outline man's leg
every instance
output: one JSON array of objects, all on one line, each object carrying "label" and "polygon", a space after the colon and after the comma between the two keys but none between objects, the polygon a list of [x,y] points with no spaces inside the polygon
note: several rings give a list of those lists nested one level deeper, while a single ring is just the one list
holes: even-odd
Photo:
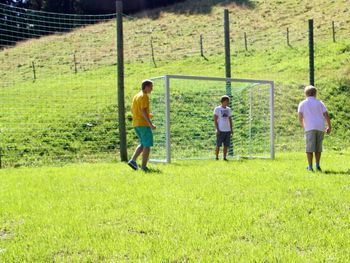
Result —
[{"label": "man's leg", "polygon": [[220,147],[221,147],[224,141],[223,142],[224,137],[223,139],[223,134],[224,133],[220,132],[217,134],[216,143],[216,158],[218,161],[220,151]]},{"label": "man's leg", "polygon": [[224,160],[226,160],[228,149],[227,145],[226,147],[225,145],[223,149],[224,153]]},{"label": "man's leg", "polygon": [[313,154],[314,153],[310,152],[305,153],[307,154],[308,166],[309,169],[312,169],[313,155]]},{"label": "man's leg", "polygon": [[316,165],[316,169],[319,170],[321,169],[320,166],[321,152],[315,152]]},{"label": "man's leg", "polygon": [[322,171],[320,166],[320,162],[322,150],[323,147],[322,147],[324,135],[324,132],[322,131],[317,131],[317,136],[316,141],[317,141],[315,154],[316,164],[316,168],[318,171]]},{"label": "man's leg", "polygon": [[142,169],[147,167],[147,164],[150,152],[150,147],[143,147],[142,163]]},{"label": "man's leg", "polygon": [[217,159],[218,159],[220,148],[221,147],[216,146],[216,152],[215,150],[216,158]]},{"label": "man's leg", "polygon": [[129,160],[128,164],[132,169],[136,170],[138,169],[138,165],[137,165],[136,161],[138,157],[142,152],[143,150],[143,146],[140,144],[135,150],[135,151],[131,159],[132,160]]},{"label": "man's leg", "polygon": [[136,161],[139,155],[142,153],[143,149],[141,137],[142,134],[140,132],[140,127],[135,127],[135,130],[136,134],[140,141],[140,145],[138,145],[133,154],[131,159],[129,160],[128,165],[135,170],[139,169],[137,164]]},{"label": "man's leg", "polygon": [[138,158],[141,153],[142,153],[143,147],[141,144],[138,146],[137,146],[135,151],[133,155],[132,156],[132,157],[128,163],[128,164],[132,169],[137,170],[139,168],[136,162],[137,156]]},{"label": "man's leg", "polygon": [[224,143],[224,160],[227,160],[227,156],[229,145],[230,147],[230,142],[231,136],[230,132],[226,132],[225,134]]},{"label": "man's leg", "polygon": [[313,153],[316,152],[316,131],[312,130],[307,132],[306,132],[305,136],[306,140],[306,151],[308,163],[308,165],[307,169],[313,171]]},{"label": "man's leg", "polygon": [[316,164],[320,164],[321,154],[321,152],[315,152],[315,154]]},{"label": "man's leg", "polygon": [[131,159],[131,160],[136,161],[139,156],[143,151],[143,147],[140,143],[136,149]]}]

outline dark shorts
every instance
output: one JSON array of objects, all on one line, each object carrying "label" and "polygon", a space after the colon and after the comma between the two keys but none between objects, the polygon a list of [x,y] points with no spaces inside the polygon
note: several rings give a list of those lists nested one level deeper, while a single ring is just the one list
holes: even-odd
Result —
[{"label": "dark shorts", "polygon": [[136,128],[135,126],[135,131],[139,139],[140,144],[145,147],[149,147],[153,146],[153,134],[151,128],[147,126],[137,126]]},{"label": "dark shorts", "polygon": [[218,136],[217,134],[216,146],[219,147],[223,144],[228,147],[230,146],[231,132],[219,132]]}]

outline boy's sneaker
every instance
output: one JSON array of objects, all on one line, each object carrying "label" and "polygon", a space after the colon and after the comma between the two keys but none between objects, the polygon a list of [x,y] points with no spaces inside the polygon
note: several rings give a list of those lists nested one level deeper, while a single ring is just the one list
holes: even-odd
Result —
[{"label": "boy's sneaker", "polygon": [[130,160],[128,163],[129,166],[134,170],[138,170],[138,166],[136,162],[137,161]]},{"label": "boy's sneaker", "polygon": [[318,166],[317,168],[316,166],[316,171],[321,172],[322,172],[322,170],[320,166]]},{"label": "boy's sneaker", "polygon": [[144,172],[150,172],[150,169],[147,167],[143,167],[140,169]]},{"label": "boy's sneaker", "polygon": [[217,158],[216,156],[215,160],[219,160],[218,156]]},{"label": "boy's sneaker", "polygon": [[307,171],[315,172],[314,171],[312,167],[307,167]]},{"label": "boy's sneaker", "polygon": [[222,159],[225,161],[228,161],[228,159],[226,158]]}]

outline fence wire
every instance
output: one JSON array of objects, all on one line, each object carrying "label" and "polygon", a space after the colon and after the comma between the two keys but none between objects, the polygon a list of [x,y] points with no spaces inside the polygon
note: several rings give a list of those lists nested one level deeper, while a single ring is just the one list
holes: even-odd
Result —
[{"label": "fence wire", "polygon": [[[2,166],[40,165],[61,162],[114,160],[118,152],[119,142],[117,117],[116,78],[116,14],[95,16],[58,14],[22,9],[0,4],[0,75],[0,154]],[[303,98],[302,87],[308,83],[308,31],[306,18],[293,24],[264,28],[255,23],[248,24],[231,17],[230,32],[232,71],[233,77],[275,80],[276,86],[276,150],[298,150],[303,146],[302,137],[296,117],[297,104]],[[130,78],[140,74],[140,79],[165,74],[209,74],[224,77],[224,39],[223,16],[215,14],[203,19],[191,19],[187,16],[172,15],[172,24],[162,19],[140,18],[124,15],[124,54],[126,65],[125,77],[128,89],[136,92],[138,88]],[[316,79],[320,80],[325,74],[332,71],[330,60],[338,58],[349,62],[347,49],[350,37],[349,20],[337,21],[316,17],[315,34]],[[131,122],[127,120],[128,140],[130,151],[135,145],[135,138],[132,132]],[[168,65],[174,61],[179,61],[186,67]],[[200,63],[204,69],[190,67]],[[291,63],[294,67],[293,73],[289,70]],[[126,99],[131,100],[129,92]],[[127,104],[128,112],[131,105]],[[345,50],[341,55],[339,50]]]}]

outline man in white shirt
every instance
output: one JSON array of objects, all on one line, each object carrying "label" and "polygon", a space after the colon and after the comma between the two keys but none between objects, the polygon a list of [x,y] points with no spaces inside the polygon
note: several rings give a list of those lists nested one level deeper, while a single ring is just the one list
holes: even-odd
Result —
[{"label": "man in white shirt", "polygon": [[[317,171],[322,171],[320,166],[320,162],[322,149],[322,145],[324,134],[324,130],[328,135],[331,131],[331,124],[328,112],[323,102],[316,99],[317,91],[315,87],[311,86],[307,86],[305,89],[305,93],[306,99],[301,102],[298,107],[299,120],[300,124],[304,129],[305,133],[306,145],[306,152],[307,156],[308,164],[307,170],[313,171],[313,165],[312,167],[313,157],[313,153],[315,153],[316,165]],[[327,127],[325,130],[325,119],[327,123]]]},{"label": "man in white shirt", "polygon": [[221,145],[224,144],[224,160],[227,161],[227,156],[228,148],[230,145],[231,136],[233,132],[232,125],[232,110],[228,107],[230,100],[231,99],[227,96],[223,96],[221,99],[221,105],[215,108],[214,111],[214,122],[216,130],[216,134],[217,138],[216,143],[216,160],[218,160],[218,157]]}]

